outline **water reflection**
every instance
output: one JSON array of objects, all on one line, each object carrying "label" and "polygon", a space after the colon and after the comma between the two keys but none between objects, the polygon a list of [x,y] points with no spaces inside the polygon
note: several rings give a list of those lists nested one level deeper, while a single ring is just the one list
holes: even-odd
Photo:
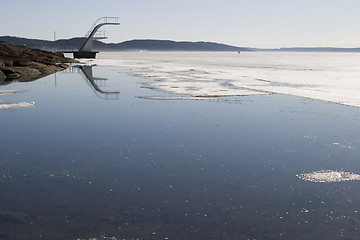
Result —
[{"label": "water reflection", "polygon": [[[107,87],[106,85],[108,78],[96,77],[93,76],[93,67],[91,66],[73,66],[61,72],[64,73],[80,73],[85,77],[87,82],[91,87],[96,95],[97,96],[102,99],[107,100],[118,100],[120,92],[118,91],[106,91],[101,88],[103,88]],[[55,73],[55,87],[57,84],[57,78]]]},{"label": "water reflection", "polygon": [[[90,92],[78,73],[73,75],[59,74],[57,88],[49,84],[52,78],[25,84],[13,85],[16,88],[29,90],[17,96],[36,101],[38,107],[25,111],[3,111],[0,118],[6,127],[1,128],[0,152],[0,239],[108,239],[112,237],[119,239],[261,239],[265,240],[292,239],[359,239],[360,219],[360,184],[356,182],[320,183],[306,182],[296,177],[299,173],[325,169],[360,172],[360,144],[358,134],[360,115],[358,109],[295,97],[276,95],[231,98],[232,102],[223,100],[213,101],[155,101],[135,97],[152,94],[154,90],[139,87],[138,83],[144,79],[127,76],[120,68],[103,67],[93,69],[100,75],[108,77],[112,88],[122,89],[121,101],[103,101]],[[100,90],[104,91],[99,81],[93,79]],[[75,72],[84,71],[78,68]]]},{"label": "water reflection", "polygon": [[99,98],[106,99],[106,100],[113,99],[119,99],[119,96],[120,92],[116,91],[103,91],[99,86],[100,84],[105,85],[105,84],[108,79],[106,78],[94,77],[93,75],[92,66],[80,66],[79,68],[87,79],[95,91],[94,91]]}]

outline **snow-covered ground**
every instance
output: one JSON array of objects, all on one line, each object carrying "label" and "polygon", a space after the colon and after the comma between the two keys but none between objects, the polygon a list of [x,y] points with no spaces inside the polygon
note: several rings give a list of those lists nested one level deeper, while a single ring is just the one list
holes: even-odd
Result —
[{"label": "snow-covered ground", "polygon": [[230,52],[226,53],[170,52],[119,52],[115,53],[100,53],[97,59],[90,61],[83,61],[88,64],[125,67],[129,74],[138,75],[154,80],[146,83],[151,88],[182,95],[193,98],[239,96],[271,94],[285,94],[338,103],[353,106],[360,107],[360,54],[356,53],[270,53],[262,52],[238,53]]}]

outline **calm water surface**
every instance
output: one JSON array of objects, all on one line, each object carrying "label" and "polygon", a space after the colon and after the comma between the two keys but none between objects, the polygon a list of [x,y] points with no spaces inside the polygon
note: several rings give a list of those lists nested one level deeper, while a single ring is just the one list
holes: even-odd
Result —
[{"label": "calm water surface", "polygon": [[360,173],[360,109],[330,103],[282,95],[225,98],[217,100],[192,101],[184,100],[150,100],[147,96],[167,96],[167,94],[142,87],[149,80],[125,74],[127,70],[117,67],[96,67],[92,69],[94,77],[107,78],[96,82],[102,91],[120,91],[119,95],[96,92],[90,83],[78,69],[56,74],[31,83],[16,83],[6,86],[0,86],[0,90],[27,90],[11,96],[0,96],[8,102],[35,101],[35,108],[2,110],[0,114],[1,127],[0,152],[0,239],[84,239],[110,237],[121,239],[255,239],[259,240],[292,239],[360,239],[360,182],[318,183],[306,182],[297,178],[296,174],[324,169],[341,170]]}]

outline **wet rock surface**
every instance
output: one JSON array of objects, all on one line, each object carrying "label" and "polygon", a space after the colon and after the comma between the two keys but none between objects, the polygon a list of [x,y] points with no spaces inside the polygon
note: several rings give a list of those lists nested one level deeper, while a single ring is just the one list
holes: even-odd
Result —
[{"label": "wet rock surface", "polygon": [[65,58],[62,53],[56,53],[35,49],[31,49],[24,46],[15,46],[10,44],[6,42],[0,42],[0,85],[5,85],[10,83],[14,81],[24,82],[28,81],[32,81],[65,69],[69,67],[69,64],[75,62],[75,60],[69,58]]}]

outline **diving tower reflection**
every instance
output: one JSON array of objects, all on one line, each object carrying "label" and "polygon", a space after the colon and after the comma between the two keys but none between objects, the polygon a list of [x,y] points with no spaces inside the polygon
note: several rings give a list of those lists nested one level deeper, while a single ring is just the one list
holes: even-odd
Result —
[{"label": "diving tower reflection", "polygon": [[80,67],[76,67],[81,70],[83,74],[86,78],[88,80],[87,83],[91,83],[90,84],[94,90],[95,94],[100,98],[107,100],[118,100],[120,92],[116,91],[103,91],[98,85],[102,83],[104,86],[104,83],[109,79],[105,78],[93,77],[93,75],[92,66],[78,66]]}]

